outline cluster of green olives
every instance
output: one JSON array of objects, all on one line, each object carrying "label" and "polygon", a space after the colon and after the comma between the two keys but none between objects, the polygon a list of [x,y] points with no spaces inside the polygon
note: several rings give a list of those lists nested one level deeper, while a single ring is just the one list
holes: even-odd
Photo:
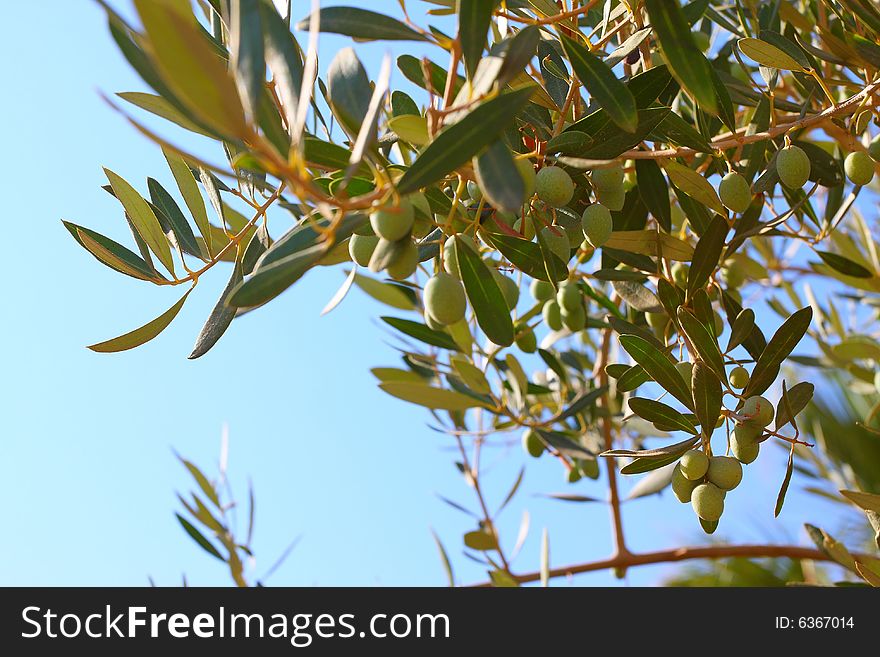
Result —
[{"label": "cluster of green olives", "polygon": [[530,291],[535,301],[543,303],[542,315],[545,323],[553,331],[560,331],[566,329],[573,333],[584,330],[587,320],[587,298],[576,281],[567,280],[560,283],[557,291],[551,283],[545,281],[535,280],[531,284]]},{"label": "cluster of green olives", "polygon": [[413,237],[423,237],[430,229],[430,207],[425,196],[421,192],[402,199],[395,205],[377,207],[371,212],[369,225],[356,232],[349,240],[349,254],[354,262],[377,273],[384,269],[388,276],[396,280],[403,280],[415,273],[419,263],[419,253]]},{"label": "cluster of green olives", "polygon": [[[805,185],[811,175],[811,163],[805,151],[797,145],[787,145],[777,152],[775,163],[775,171],[781,183],[789,189],[799,189]],[[857,150],[848,154],[844,161],[844,171],[848,179],[855,185],[862,186],[870,184],[875,175],[875,161],[880,161],[880,134],[872,142],[866,151]],[[748,180],[741,174],[735,171],[730,171],[721,179],[718,189],[719,198],[724,206],[734,213],[744,213],[752,202],[753,194]]]},{"label": "cluster of green olives", "polygon": [[[734,433],[730,438],[730,448],[733,456],[715,456],[699,449],[692,449],[684,453],[673,471],[671,486],[674,494],[683,503],[690,503],[699,519],[713,528],[723,513],[726,494],[738,486],[743,478],[742,465],[752,463],[757,457],[763,432],[773,419],[774,411],[772,404],[763,396],[753,396],[746,399],[737,415],[740,419],[736,423]],[[745,373],[746,379],[735,369],[731,374],[732,379],[737,372],[738,383],[747,384],[748,373],[742,368]]]}]

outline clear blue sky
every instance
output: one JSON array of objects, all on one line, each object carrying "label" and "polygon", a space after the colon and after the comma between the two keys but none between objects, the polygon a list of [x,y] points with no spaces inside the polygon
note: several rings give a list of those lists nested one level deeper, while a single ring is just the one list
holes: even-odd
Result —
[{"label": "clear blue sky", "polygon": [[[448,545],[460,582],[484,579],[481,568],[461,556],[461,535],[474,527],[469,519],[437,499],[436,492],[471,506],[474,500],[455,469],[448,439],[426,428],[427,414],[379,392],[368,368],[395,363],[397,355],[374,318],[386,310],[356,291],[328,317],[318,315],[343,279],[339,269],[317,271],[270,305],[236,322],[216,348],[200,361],[185,359],[225,280],[225,270],[206,277],[170,329],[146,347],[118,355],[93,354],[83,346],[120,334],[156,316],[177,299],[172,292],[114,274],[78,247],[60,224],[62,217],[126,240],[120,208],[101,188],[105,165],[143,189],[148,175],[171,181],[160,152],[104,104],[97,93],[145,89],[112,44],[102,11],[92,2],[9,3],[0,30],[0,60],[5,62],[4,140],[2,212],[6,231],[5,300],[0,342],[4,345],[0,442],[0,494],[6,506],[0,549],[0,585],[142,585],[151,575],[159,585],[176,585],[184,572],[192,584],[227,584],[224,569],[188,540],[175,521],[176,493],[190,484],[172,449],[215,472],[223,424],[230,431],[230,473],[240,497],[250,476],[258,498],[255,547],[258,573],[264,572],[294,536],[304,539],[268,585],[442,585],[445,580],[429,530],[433,526]],[[600,481],[566,486],[556,463],[531,461],[521,493],[502,516],[503,535],[513,542],[523,509],[530,511],[532,532],[515,566],[520,572],[537,568],[541,528],[549,527],[553,566],[605,557],[611,547],[604,505],[573,505],[534,497],[537,492],[564,491],[603,496]],[[745,485],[730,496],[721,532],[745,540],[804,540],[799,527],[820,512],[792,496],[780,521],[772,520],[772,508],[783,471],[779,458],[761,459],[748,469]],[[661,548],[701,537],[691,510],[666,496],[626,505],[626,527],[634,549]],[[486,451],[488,494],[497,506],[524,460],[516,440],[511,447]],[[362,44],[357,49],[374,77],[385,46]],[[328,37],[322,41],[321,75],[345,39]],[[658,582],[662,568],[646,568],[630,574],[630,584]],[[616,580],[603,572],[574,580],[583,584],[610,584]],[[371,2],[369,7],[398,14],[396,1]],[[272,224],[276,236],[289,225],[281,215]],[[392,52],[423,52],[404,42]],[[413,91],[398,72],[393,83]],[[411,2],[414,17],[427,5]],[[205,150],[217,162],[219,150]]]}]

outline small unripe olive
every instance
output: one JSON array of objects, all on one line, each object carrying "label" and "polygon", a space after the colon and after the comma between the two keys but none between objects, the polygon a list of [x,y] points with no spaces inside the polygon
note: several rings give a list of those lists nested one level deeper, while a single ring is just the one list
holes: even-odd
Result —
[{"label": "small unripe olive", "polygon": [[808,181],[811,170],[811,164],[809,158],[803,150],[797,146],[793,145],[782,148],[778,151],[776,162],[776,167],[778,176],[783,185],[792,189],[799,189]]},{"label": "small unripe olive", "polygon": [[545,446],[539,435],[533,429],[526,429],[522,435],[522,446],[525,452],[531,456],[537,458],[541,456],[545,450]]},{"label": "small unripe olive", "polygon": [[571,201],[574,193],[574,183],[567,172],[557,166],[550,166],[541,169],[536,175],[535,188],[539,198],[552,207],[563,207]]},{"label": "small unripe olive", "polygon": [[646,312],[645,315],[647,324],[656,331],[659,332],[664,331],[669,322],[669,317],[665,313],[659,312],[656,313],[652,312]]},{"label": "small unripe olive", "polygon": [[559,331],[563,327],[560,307],[556,300],[550,300],[544,304],[542,312],[545,322],[550,329],[554,331]]},{"label": "small unripe olive", "polygon": [[429,279],[425,284],[423,294],[425,307],[428,313],[438,322],[444,325],[454,324],[465,316],[466,306],[466,298],[464,290],[460,282],[452,275],[441,272]]},{"label": "small unripe olive", "polygon": [[758,444],[763,432],[763,428],[751,423],[736,422],[734,426],[734,434],[738,442],[743,445],[752,444]]},{"label": "small unripe olive", "polygon": [[689,388],[691,387],[692,383],[693,368],[693,364],[689,361],[684,361],[675,364],[675,367]]},{"label": "small unripe olive", "polygon": [[530,292],[533,298],[537,301],[546,301],[555,297],[556,291],[550,282],[537,279],[534,279],[530,285]]},{"label": "small unripe olive", "polygon": [[404,238],[403,248],[398,251],[396,256],[392,262],[386,267],[386,273],[395,280],[403,280],[411,276],[417,269],[419,262],[419,250],[410,238]]},{"label": "small unripe olive", "polygon": [[532,162],[527,159],[516,159],[515,163],[525,184],[525,199],[530,199],[535,192],[536,184],[536,173]]},{"label": "small unripe olive", "polygon": [[349,241],[349,252],[352,260],[360,266],[367,267],[374,251],[379,241],[379,237],[372,235],[363,235],[353,234]]},{"label": "small unripe olive", "polygon": [[671,487],[675,495],[680,502],[685,503],[690,502],[693,491],[697,486],[698,482],[692,481],[685,477],[681,470],[680,464],[676,464],[672,476]]},{"label": "small unripe olive", "polygon": [[703,451],[692,449],[685,452],[679,463],[682,473],[685,477],[692,481],[702,479],[707,473],[709,466],[709,458]]},{"label": "small unripe olive", "polygon": [[448,237],[444,245],[443,257],[444,267],[446,272],[460,278],[460,274],[455,247],[456,240],[460,240],[476,252],[479,251],[476,243],[470,235],[460,233]]},{"label": "small unripe olive", "polygon": [[723,512],[724,506],[724,492],[712,483],[699,484],[694,490],[692,494],[691,500],[694,511],[700,519],[711,522],[719,520]]},{"label": "small unripe olive", "polygon": [[731,452],[736,459],[744,464],[751,464],[758,456],[760,448],[760,444],[755,440],[741,440],[739,432],[735,430],[734,434],[730,439]]},{"label": "small unripe olive", "polygon": [[880,134],[879,134],[873,138],[868,147],[868,153],[870,157],[876,161],[880,162]]},{"label": "small unripe olive", "polygon": [[626,192],[622,184],[620,186],[597,190],[597,198],[600,203],[612,211],[619,211],[624,208]]},{"label": "small unripe olive", "polygon": [[561,308],[561,316],[564,327],[574,333],[583,330],[586,324],[586,313],[583,305],[580,305],[572,309]]},{"label": "small unripe olive", "polygon": [[724,206],[736,213],[742,213],[746,211],[751,203],[752,197],[752,193],[747,179],[742,175],[736,172],[730,172],[721,179],[718,190],[720,199]]},{"label": "small unripe olive", "polygon": [[717,311],[713,311],[713,320],[715,333],[716,337],[722,335],[724,328],[724,321],[721,316]]},{"label": "small unripe olive", "polygon": [[561,259],[565,263],[569,262],[571,252],[569,240],[565,231],[557,227],[544,227],[541,231],[542,238],[544,239],[551,252]]},{"label": "small unripe olive", "polygon": [[492,273],[504,297],[508,309],[513,310],[518,303],[520,290],[515,280],[492,268]]},{"label": "small unripe olive", "polygon": [[769,425],[774,416],[774,407],[767,399],[761,396],[752,396],[747,399],[739,412],[739,414],[747,417],[746,424],[752,424],[763,428]]},{"label": "small unripe olive", "polygon": [[869,185],[874,176],[874,168],[875,164],[867,153],[863,151],[855,151],[846,156],[844,163],[844,168],[847,178],[856,185],[860,186]]},{"label": "small unripe olive", "polygon": [[737,366],[729,373],[729,380],[732,387],[736,389],[741,389],[745,388],[749,381],[749,373],[747,369],[741,366]]},{"label": "small unripe olive", "polygon": [[697,47],[700,51],[704,52],[709,49],[710,41],[710,35],[709,35],[702,31],[697,30],[692,32],[693,40]]},{"label": "small unripe olive", "polygon": [[599,203],[595,203],[587,207],[582,215],[582,229],[585,237],[591,246],[598,248],[605,244],[611,235],[613,228],[613,222],[610,212],[607,207]]},{"label": "small unripe olive", "polygon": [[742,470],[742,466],[738,460],[734,458],[725,456],[713,456],[710,460],[707,474],[709,481],[718,487],[723,490],[731,490],[737,487],[742,479],[743,474]]},{"label": "small unripe olive", "polygon": [[438,322],[425,310],[423,314],[424,320],[426,325],[430,328],[434,330],[442,330],[446,327],[444,325]]},{"label": "small unripe olive", "polygon": [[624,171],[621,165],[617,164],[610,167],[594,169],[590,175],[592,184],[596,190],[605,190],[619,187],[623,185],[624,177]]},{"label": "small unripe olive", "polygon": [[389,241],[396,242],[409,234],[413,226],[415,214],[412,204],[404,199],[397,207],[391,207],[379,208],[370,215],[370,222],[375,234]]},{"label": "small unripe olive", "polygon": [[582,307],[583,303],[583,295],[575,282],[571,281],[566,281],[560,285],[556,298],[557,301],[563,310],[571,310]]},{"label": "small unripe olive", "polygon": [[522,351],[526,353],[534,353],[537,349],[537,338],[533,329],[527,326],[523,326],[517,330],[516,345]]},{"label": "small unripe olive", "polygon": [[720,270],[725,282],[727,283],[728,291],[741,287],[745,281],[746,275],[743,266],[735,259],[728,259],[724,264]]},{"label": "small unripe olive", "polygon": [[687,288],[687,282],[689,267],[680,262],[676,262],[671,269],[674,283],[680,287]]},{"label": "small unripe olive", "polygon": [[483,194],[477,182],[472,180],[466,182],[466,187],[469,198],[475,203],[479,203],[483,199]]}]

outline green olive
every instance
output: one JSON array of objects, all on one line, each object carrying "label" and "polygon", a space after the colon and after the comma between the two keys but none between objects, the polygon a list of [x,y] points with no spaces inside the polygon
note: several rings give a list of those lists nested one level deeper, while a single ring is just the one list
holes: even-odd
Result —
[{"label": "green olive", "polygon": [[694,511],[700,519],[711,522],[719,520],[724,510],[724,492],[712,483],[699,484],[694,490],[692,494],[691,500]]},{"label": "green olive", "polygon": [[701,480],[706,474],[709,467],[709,458],[703,451],[692,449],[685,452],[679,463],[682,473],[685,477],[692,481]]},{"label": "green olive", "polygon": [[464,290],[460,282],[452,275],[442,272],[437,274],[426,282],[423,294],[426,311],[440,324],[447,325],[455,323],[464,317],[466,309],[466,298]]},{"label": "green olive", "polygon": [[725,456],[713,456],[710,460],[707,475],[710,482],[723,490],[731,490],[737,487],[741,481],[743,475],[742,466],[738,460],[734,458]]}]

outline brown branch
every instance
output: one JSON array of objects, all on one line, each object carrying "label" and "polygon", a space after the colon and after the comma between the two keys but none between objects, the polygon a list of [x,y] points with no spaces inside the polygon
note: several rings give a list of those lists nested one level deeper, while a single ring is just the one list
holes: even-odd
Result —
[{"label": "brown branch", "polygon": [[[713,559],[737,557],[756,558],[780,558],[803,559],[818,561],[834,561],[831,557],[816,549],[787,545],[712,545],[708,546],[684,547],[668,550],[636,554],[629,553],[607,559],[553,569],[549,570],[549,577],[554,578],[601,570],[665,563],[669,563],[695,559]],[[540,580],[541,572],[531,572],[513,576],[518,583],[526,583]],[[471,586],[478,587],[492,587],[491,582],[484,582]],[[856,559],[869,558],[864,555],[853,554]]]},{"label": "brown branch", "polygon": [[[630,554],[626,546],[622,523],[621,508],[616,476],[616,459],[605,459],[606,469],[608,479],[609,501],[615,549],[615,558],[626,557]],[[599,387],[607,385],[608,377],[605,371],[605,366],[608,361],[610,350],[612,329],[604,329],[602,344],[594,371]],[[613,428],[610,413],[610,405],[609,394],[607,390],[598,400],[597,407],[606,411],[606,415],[601,416],[600,423],[606,451],[613,449]]]},{"label": "brown branch", "polygon": [[[779,124],[768,130],[750,135],[742,135],[738,133],[727,133],[714,138],[711,143],[713,149],[722,150],[774,138],[797,129],[813,127],[824,122],[833,117],[849,115],[857,111],[862,105],[863,100],[880,90],[880,81],[876,81],[845,101],[830,107],[820,113],[809,116],[787,123]],[[621,154],[618,159],[655,159],[694,155],[699,151],[686,147],[671,148],[656,150],[630,150]],[[742,132],[747,128],[741,128]]]}]

